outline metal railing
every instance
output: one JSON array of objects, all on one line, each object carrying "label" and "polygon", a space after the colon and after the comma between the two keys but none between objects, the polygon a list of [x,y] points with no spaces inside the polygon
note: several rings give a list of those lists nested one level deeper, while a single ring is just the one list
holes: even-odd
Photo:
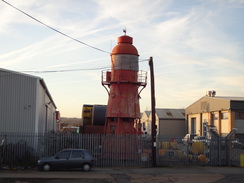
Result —
[{"label": "metal railing", "polygon": [[2,142],[0,148],[0,166],[17,167],[35,167],[38,159],[42,157],[51,156],[63,149],[72,148],[88,149],[93,155],[95,159],[95,167],[105,167],[134,166],[132,167],[150,166],[149,152],[150,142],[137,135],[121,135],[117,136],[113,135],[102,135],[70,133],[40,133],[0,133],[0,139]]},{"label": "metal railing", "polygon": [[[138,74],[134,76],[133,80],[137,81],[135,82],[141,85],[142,86],[146,86],[147,84],[147,72],[145,71],[140,70],[136,73]],[[109,85],[111,81],[111,70],[104,70],[102,71],[101,80],[103,85]],[[123,80],[122,78],[126,75],[122,76],[124,75],[120,75],[122,82]]]},{"label": "metal railing", "polygon": [[[0,167],[20,167],[24,168],[31,167],[35,167],[39,158],[53,155],[62,149],[71,148],[80,148],[89,150],[93,155],[95,159],[95,167],[148,167],[152,166],[151,141],[151,137],[143,135],[100,135],[88,134],[66,133],[57,133],[51,132],[49,133],[0,133]],[[192,165],[221,166],[240,166],[240,155],[244,153],[244,146],[238,144],[233,140],[227,140],[221,141],[213,140],[208,142],[184,143],[181,138],[167,138],[157,137],[157,166],[170,166],[183,165],[187,166]]]},{"label": "metal railing", "polygon": [[174,166],[175,165],[194,165],[217,166],[240,166],[240,155],[244,153],[244,143],[239,143],[234,139],[214,139],[205,141],[191,142],[185,142],[180,138],[161,138],[157,137],[157,165],[161,166],[165,165],[169,166],[170,165]]}]

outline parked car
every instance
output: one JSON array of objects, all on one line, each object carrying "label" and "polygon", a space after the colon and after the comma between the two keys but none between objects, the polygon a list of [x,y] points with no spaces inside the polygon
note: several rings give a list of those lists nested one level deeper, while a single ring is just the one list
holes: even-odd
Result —
[{"label": "parked car", "polygon": [[195,136],[198,136],[195,134],[186,134],[184,138],[182,139],[183,143],[190,143]]},{"label": "parked car", "polygon": [[94,164],[94,159],[90,152],[88,150],[82,149],[64,149],[62,150],[54,155],[55,156],[42,158],[39,160],[38,161],[38,166],[41,170],[46,171],[48,171],[56,169],[71,169],[80,168],[84,171],[87,172],[91,170],[91,168]]}]

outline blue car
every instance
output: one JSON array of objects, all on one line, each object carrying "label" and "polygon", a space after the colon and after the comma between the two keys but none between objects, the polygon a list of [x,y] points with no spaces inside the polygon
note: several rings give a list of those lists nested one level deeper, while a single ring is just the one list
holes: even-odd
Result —
[{"label": "blue car", "polygon": [[38,161],[38,168],[39,168],[44,171],[47,171],[59,169],[76,169],[80,168],[84,171],[87,172],[91,170],[91,168],[94,164],[94,159],[90,152],[88,150],[82,149],[64,149],[62,150],[54,155],[55,156],[42,158],[39,160]]}]

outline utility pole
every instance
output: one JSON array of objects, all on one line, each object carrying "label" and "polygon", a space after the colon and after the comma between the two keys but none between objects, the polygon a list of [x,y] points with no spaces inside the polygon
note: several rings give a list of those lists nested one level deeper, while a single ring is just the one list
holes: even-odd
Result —
[{"label": "utility pole", "polygon": [[155,167],[157,166],[156,159],[156,128],[155,110],[155,93],[154,78],[154,74],[153,59],[151,56],[149,60],[150,71],[151,87],[151,117],[152,115],[151,124],[151,129],[152,145],[152,166]]}]

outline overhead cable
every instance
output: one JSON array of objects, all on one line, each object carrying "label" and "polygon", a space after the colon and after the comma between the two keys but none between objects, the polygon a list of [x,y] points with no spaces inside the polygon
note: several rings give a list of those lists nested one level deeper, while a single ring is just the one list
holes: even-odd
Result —
[{"label": "overhead cable", "polygon": [[78,69],[73,69],[59,70],[48,70],[36,71],[32,70],[34,71],[21,71],[19,72],[32,73],[48,73],[63,72],[69,72],[82,71],[97,70],[106,69],[110,67],[99,67],[97,68],[89,68],[83,69],[85,68],[81,69],[82,68]]},{"label": "overhead cable", "polygon": [[23,11],[9,3],[4,0],[2,0],[2,1],[10,6],[15,9],[24,14],[32,19],[45,26],[60,34],[73,40],[84,45],[94,49],[105,53],[109,53],[110,55],[110,53],[106,51],[90,45],[83,42],[64,33],[46,24],[32,16]]},{"label": "overhead cable", "polygon": [[[89,68],[80,68],[74,69],[58,70],[44,70],[40,71],[34,70],[21,71],[19,72],[32,73],[48,73],[63,72],[70,72],[83,71],[96,70],[107,69],[111,68],[108,66],[107,67],[103,67]],[[144,62],[150,60],[148,59],[139,59],[139,62]]]},{"label": "overhead cable", "polygon": [[139,62],[144,62],[149,61],[149,59],[139,59]]}]

